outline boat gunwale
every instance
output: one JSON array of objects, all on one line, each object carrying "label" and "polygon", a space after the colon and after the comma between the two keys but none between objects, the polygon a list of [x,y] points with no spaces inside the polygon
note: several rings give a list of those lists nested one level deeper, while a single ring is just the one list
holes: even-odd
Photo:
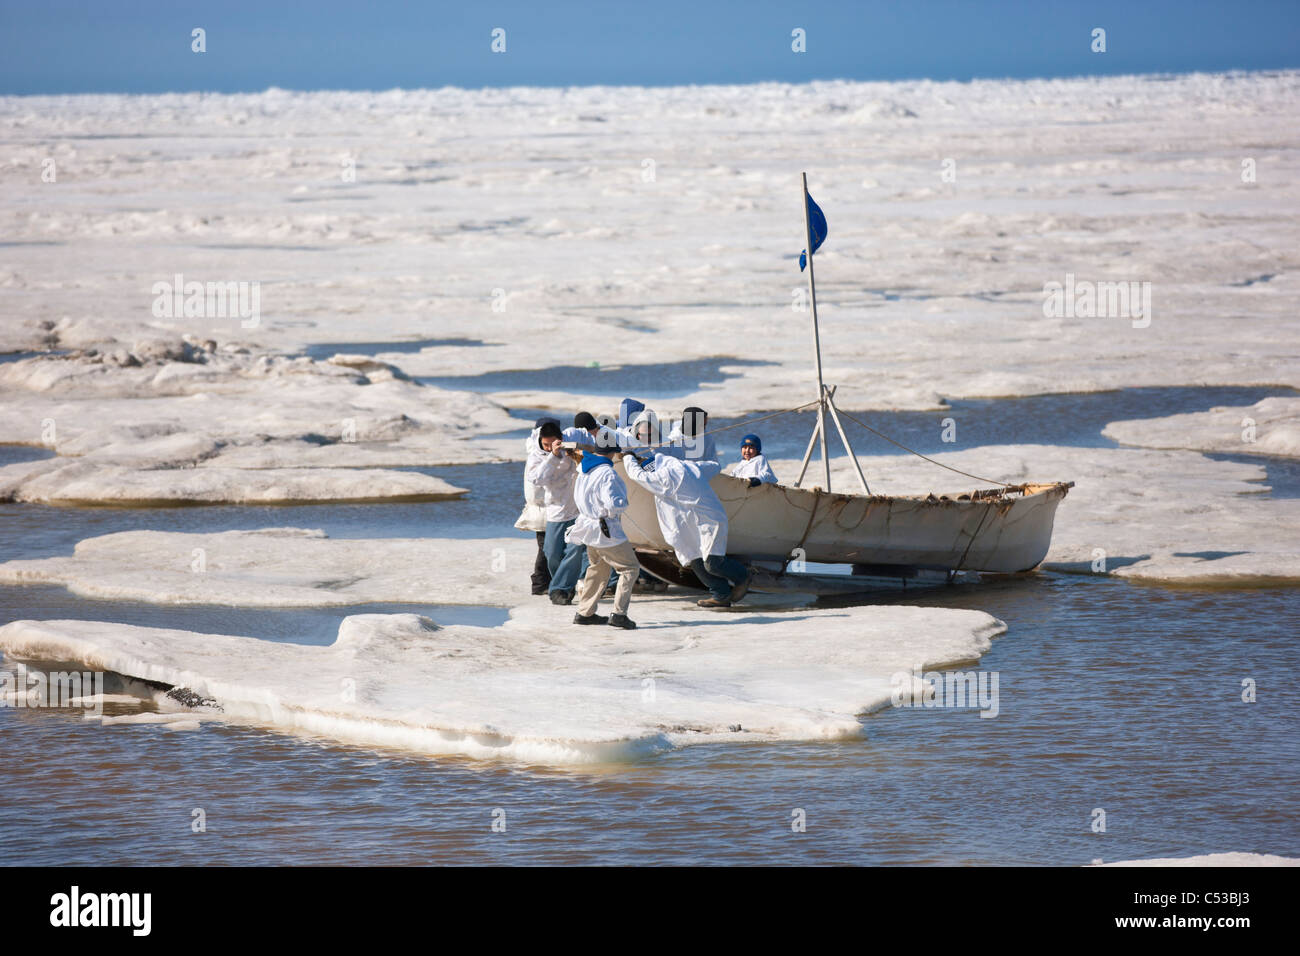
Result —
[{"label": "boat gunwale", "polygon": [[[847,492],[827,492],[818,487],[798,487],[776,483],[765,483],[757,488],[772,486],[785,492],[802,492],[847,501],[859,500],[871,503],[896,501],[913,503],[970,505],[1009,501],[1026,500],[1041,495],[1050,495],[1057,492],[1063,499],[1075,484],[1074,480],[1053,482],[1032,482],[992,489],[979,489],[969,492],[961,492],[962,497],[951,494],[937,495],[933,493],[908,495],[862,494]],[[746,484],[748,480],[723,473],[715,477],[729,478]]]}]

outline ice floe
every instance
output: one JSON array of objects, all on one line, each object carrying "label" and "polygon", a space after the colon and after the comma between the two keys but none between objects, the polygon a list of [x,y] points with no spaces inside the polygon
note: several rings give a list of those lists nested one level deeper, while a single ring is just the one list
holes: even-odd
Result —
[{"label": "ice floe", "polygon": [[[224,354],[180,340],[151,339],[135,345],[124,360],[105,364],[101,353],[36,358],[0,365],[0,441],[43,445],[57,451],[57,458],[0,467],[0,498],[70,504],[294,503],[331,501],[434,500],[466,492],[435,477],[391,468],[498,460],[518,454],[517,443],[478,438],[485,433],[510,431],[519,424],[499,406],[477,395],[421,386],[394,374],[383,363],[254,357],[245,350]],[[387,372],[375,378],[374,364]]]},{"label": "ice floe", "polygon": [[[549,764],[627,760],[693,743],[756,740],[828,740],[861,736],[860,714],[888,704],[897,672],[977,660],[1006,626],[984,612],[899,606],[770,612],[741,624],[683,602],[662,598],[634,603],[639,630],[574,626],[566,609],[539,602],[515,609],[508,624],[497,628],[442,627],[418,614],[356,615],[343,619],[335,644],[324,647],[88,621],[15,621],[0,628],[0,652],[21,659],[55,659],[185,689],[219,702],[221,719],[324,736],[355,744]],[[175,722],[184,716],[141,714],[105,718],[105,723]],[[190,719],[216,719],[212,712],[199,707]]]},{"label": "ice floe", "polygon": [[0,563],[0,584],[53,583],[66,585],[75,593],[94,598],[173,604],[208,604],[251,607],[321,607],[368,603],[514,604],[524,592],[536,553],[536,540],[521,535],[496,539],[332,539],[317,531],[288,528],[198,534],[139,531],[108,535],[79,542],[72,556]]},{"label": "ice floe", "polygon": [[1164,449],[1173,448],[1248,455],[1300,457],[1300,397],[1268,397],[1251,406],[1213,408],[1208,411],[1175,415],[1161,418],[1113,422],[1104,427],[1103,434],[1125,445]]}]

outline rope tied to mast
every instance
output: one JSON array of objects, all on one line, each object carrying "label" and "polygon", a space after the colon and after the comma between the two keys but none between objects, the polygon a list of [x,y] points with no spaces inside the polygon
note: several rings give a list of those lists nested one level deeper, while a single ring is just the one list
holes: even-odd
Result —
[{"label": "rope tied to mast", "polygon": [[[1024,486],[976,475],[948,465],[921,453],[893,439],[841,409],[837,409],[841,415],[882,439],[909,453],[948,471],[985,483],[998,485],[1007,490],[1023,490]],[[819,401],[815,400],[777,412],[710,429],[710,433],[714,434],[733,429],[745,427],[819,405]],[[656,448],[665,447],[674,443],[667,441],[644,446],[645,448]]]},{"label": "rope tied to mast", "polygon": [[840,413],[850,420],[858,424],[873,434],[922,459],[953,472],[985,483],[996,484],[1008,489],[1022,487],[1010,483],[978,476],[961,470],[945,464],[918,452],[887,436],[849,414],[841,410]]},{"label": "rope tied to mast", "polygon": [[[980,482],[998,485],[1005,489],[1018,489],[1024,486],[979,476],[948,465],[923,454],[891,438],[839,408],[839,413],[868,431],[903,450],[939,467]],[[818,401],[814,400],[785,410],[711,429],[710,433],[715,434],[732,429],[745,427],[819,405]],[[662,442],[645,447],[655,448],[667,446],[671,442]]]}]

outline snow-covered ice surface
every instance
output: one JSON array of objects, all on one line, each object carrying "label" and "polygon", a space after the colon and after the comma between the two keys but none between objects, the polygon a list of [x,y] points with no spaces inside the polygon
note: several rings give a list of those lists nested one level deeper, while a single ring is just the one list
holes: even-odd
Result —
[{"label": "snow-covered ice surface", "polygon": [[[736,740],[824,740],[859,736],[863,728],[856,715],[889,703],[896,672],[978,659],[1006,626],[984,612],[908,607],[771,612],[749,618],[743,626],[719,627],[719,616],[673,599],[637,603],[638,631],[575,626],[550,603],[515,608],[509,623],[499,628],[440,627],[417,614],[355,615],[343,620],[335,644],[321,647],[86,621],[19,621],[0,627],[0,650],[19,659],[73,661],[90,668],[185,688],[219,703],[224,717],[282,730],[308,732],[352,743],[548,764],[625,760],[687,744]],[[808,628],[816,628],[817,641],[807,641]]]},{"label": "snow-covered ice surface", "polygon": [[[662,596],[638,595],[634,605],[636,632],[572,625],[573,608],[557,608],[541,597],[512,608],[509,622],[498,628],[433,627],[414,615],[355,615],[347,619],[334,646],[316,647],[87,621],[17,622],[0,629],[0,651],[22,658],[72,660],[132,677],[177,684],[221,701],[227,715],[283,730],[301,730],[351,742],[542,763],[620,760],[683,744],[754,739],[836,739],[861,733],[856,715],[888,701],[895,672],[978,659],[1005,625],[983,612],[897,607],[822,609],[765,608],[759,596],[742,617],[707,611],[677,593]],[[160,603],[278,607],[402,603],[514,604],[537,547],[530,538],[333,540],[310,530],[284,528],[211,534],[127,532],[82,541],[72,556],[0,564],[0,583],[60,583],[90,598]],[[344,706],[337,689],[346,678],[373,690]],[[816,628],[815,648],[806,638]]]},{"label": "snow-covered ice surface", "polygon": [[[1203,451],[1300,458],[1300,398],[1280,397],[1266,398],[1251,406],[1235,407],[1219,407],[1203,412],[1183,414],[1159,418],[1109,423],[1103,431],[1105,436],[1126,445],[1154,448],[1194,449]],[[1300,364],[1295,372],[1300,375]]]},{"label": "snow-covered ice surface", "polygon": [[[935,407],[941,396],[1010,395],[1142,385],[1279,383],[1293,380],[1300,330],[1295,322],[1300,72],[1008,81],[772,84],[702,87],[461,90],[0,98],[4,236],[2,349],[94,347],[111,351],[162,333],[296,352],[309,343],[464,338],[486,344],[436,346],[400,358],[408,375],[459,374],[571,364],[648,364],[715,355],[776,362],[778,367],[734,367],[740,377],[692,396],[720,414],[790,406],[793,385],[808,385],[808,314],[791,311],[803,234],[797,174],[804,168],[831,229],[817,269],[827,380],[838,384],[841,407]],[[251,329],[234,319],[155,319],[152,286],[180,274],[188,281],[260,281],[261,322]],[[1151,281],[1152,324],[1136,329],[1128,318],[1044,318],[1043,285],[1071,274],[1084,281]],[[510,392],[514,405],[577,407],[558,380],[557,391]],[[41,182],[44,159],[56,161],[57,183]],[[1255,161],[1255,182],[1242,182],[1244,158]],[[943,179],[943,159],[954,160],[955,182]]]},{"label": "snow-covered ice surface", "polygon": [[101,599],[132,600],[163,604],[208,604],[253,607],[322,607],[372,603],[511,605],[520,600],[520,585],[536,554],[536,541],[529,537],[469,539],[332,539],[308,529],[270,528],[265,530],[194,534],[141,531],[114,534],[81,541],[72,556],[0,563],[0,584],[56,583],[68,586],[74,593]]},{"label": "snow-covered ice surface", "polygon": [[1300,866],[1300,859],[1274,855],[1243,852],[1225,852],[1187,857],[1121,861],[1099,864],[1103,866],[1128,867],[1219,867],[1223,866],[1236,867],[1263,866]]},{"label": "snow-covered ice surface", "polygon": [[0,442],[42,444],[57,452],[57,458],[0,467],[0,498],[68,504],[281,503],[323,501],[432,500],[465,492],[435,477],[383,467],[468,463],[517,455],[517,442],[477,438],[484,433],[507,431],[519,425],[502,408],[476,395],[421,386],[405,380],[389,366],[362,359],[323,362],[196,347],[178,339],[146,339],[104,354],[42,357],[0,365]]}]

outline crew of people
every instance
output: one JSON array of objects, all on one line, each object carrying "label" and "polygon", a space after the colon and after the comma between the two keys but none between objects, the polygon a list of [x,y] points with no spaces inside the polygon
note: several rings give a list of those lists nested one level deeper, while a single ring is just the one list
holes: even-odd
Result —
[{"label": "crew of people", "polygon": [[[568,430],[554,417],[538,418],[526,443],[527,455],[524,478],[525,506],[515,527],[536,534],[538,550],[531,577],[533,594],[548,594],[553,604],[577,604],[574,624],[636,628],[627,613],[638,580],[648,584],[654,580],[643,571],[622,524],[628,503],[628,486],[612,465],[621,460],[627,479],[653,495],[659,530],[683,567],[691,569],[710,594],[697,604],[710,608],[726,608],[746,595],[752,575],[743,563],[727,555],[728,516],[710,481],[722,471],[715,440],[707,432],[708,414],[698,407],[688,407],[664,434],[657,414],[630,397],[621,403],[617,417],[579,412]],[[751,487],[778,481],[762,452],[761,438],[752,434],[744,436],[732,477],[747,479]],[[596,614],[601,597],[613,595],[613,609],[609,616]]]}]

